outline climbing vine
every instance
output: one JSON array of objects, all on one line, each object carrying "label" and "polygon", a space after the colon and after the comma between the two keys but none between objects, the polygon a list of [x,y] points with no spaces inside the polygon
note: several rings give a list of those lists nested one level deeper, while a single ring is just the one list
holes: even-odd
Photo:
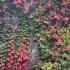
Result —
[{"label": "climbing vine", "polygon": [[30,70],[28,69],[33,70],[31,69],[36,70],[69,70],[70,68],[70,1],[68,0],[10,0],[0,0],[0,69],[3,70]]}]

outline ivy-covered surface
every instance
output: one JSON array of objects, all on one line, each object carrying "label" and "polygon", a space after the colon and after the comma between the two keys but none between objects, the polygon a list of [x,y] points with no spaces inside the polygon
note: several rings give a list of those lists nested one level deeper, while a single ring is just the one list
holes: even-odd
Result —
[{"label": "ivy-covered surface", "polygon": [[0,70],[70,70],[70,1],[68,0],[0,0]]}]

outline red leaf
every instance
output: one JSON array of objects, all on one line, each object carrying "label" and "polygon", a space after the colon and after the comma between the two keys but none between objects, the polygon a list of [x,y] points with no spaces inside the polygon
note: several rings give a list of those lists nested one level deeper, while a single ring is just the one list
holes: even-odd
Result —
[{"label": "red leaf", "polygon": [[20,56],[17,61],[22,61],[22,58]]},{"label": "red leaf", "polygon": [[7,67],[10,68],[12,68],[12,64],[11,63],[7,63]]},{"label": "red leaf", "polygon": [[28,62],[27,60],[22,66],[23,66],[24,70],[27,70],[27,66]]},{"label": "red leaf", "polygon": [[28,54],[28,50],[24,50],[24,52],[23,50],[24,54]]},{"label": "red leaf", "polygon": [[23,9],[24,7],[24,13],[28,13],[30,8],[30,4],[29,3],[25,3],[27,4],[24,4]]},{"label": "red leaf", "polygon": [[58,47],[57,52],[60,52],[61,50],[61,48],[59,48]]},{"label": "red leaf", "polygon": [[10,58],[8,57],[5,59],[8,61],[10,61]]},{"label": "red leaf", "polygon": [[14,0],[13,4],[22,4],[22,1],[24,0]]},{"label": "red leaf", "polygon": [[51,32],[54,33],[57,31],[55,27],[53,26],[51,26],[50,29]]},{"label": "red leaf", "polygon": [[70,45],[68,45],[66,46],[65,47],[66,50],[70,50]]}]

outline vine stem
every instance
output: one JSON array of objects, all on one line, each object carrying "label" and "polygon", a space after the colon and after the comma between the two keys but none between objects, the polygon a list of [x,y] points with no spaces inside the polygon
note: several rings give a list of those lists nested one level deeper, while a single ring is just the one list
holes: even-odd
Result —
[{"label": "vine stem", "polygon": [[28,47],[29,55],[29,60],[28,69],[26,70],[31,70],[34,66],[34,65],[38,59],[37,50],[37,43],[35,43],[33,39],[34,37],[35,28],[34,27],[34,21],[33,23],[31,19],[30,18],[29,23],[28,30],[29,28],[28,38],[30,43],[29,44],[29,49]]}]

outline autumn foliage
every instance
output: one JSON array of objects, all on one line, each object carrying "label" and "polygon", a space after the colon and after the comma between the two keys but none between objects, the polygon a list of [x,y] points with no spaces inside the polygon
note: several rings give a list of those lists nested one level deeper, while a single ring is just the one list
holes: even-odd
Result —
[{"label": "autumn foliage", "polygon": [[[37,63],[34,64],[31,70],[69,70],[70,68],[70,0],[10,0],[12,1],[4,0],[0,0],[0,70],[28,70],[28,68],[27,68],[30,62],[29,63],[30,56],[29,58],[30,53],[28,52],[32,52],[33,49],[36,48],[35,46],[34,48],[34,43],[37,43],[37,48],[38,59]],[[32,41],[33,45],[30,47],[28,46],[32,43],[29,42]],[[29,35],[32,34],[33,32],[33,36],[29,38]]]}]

